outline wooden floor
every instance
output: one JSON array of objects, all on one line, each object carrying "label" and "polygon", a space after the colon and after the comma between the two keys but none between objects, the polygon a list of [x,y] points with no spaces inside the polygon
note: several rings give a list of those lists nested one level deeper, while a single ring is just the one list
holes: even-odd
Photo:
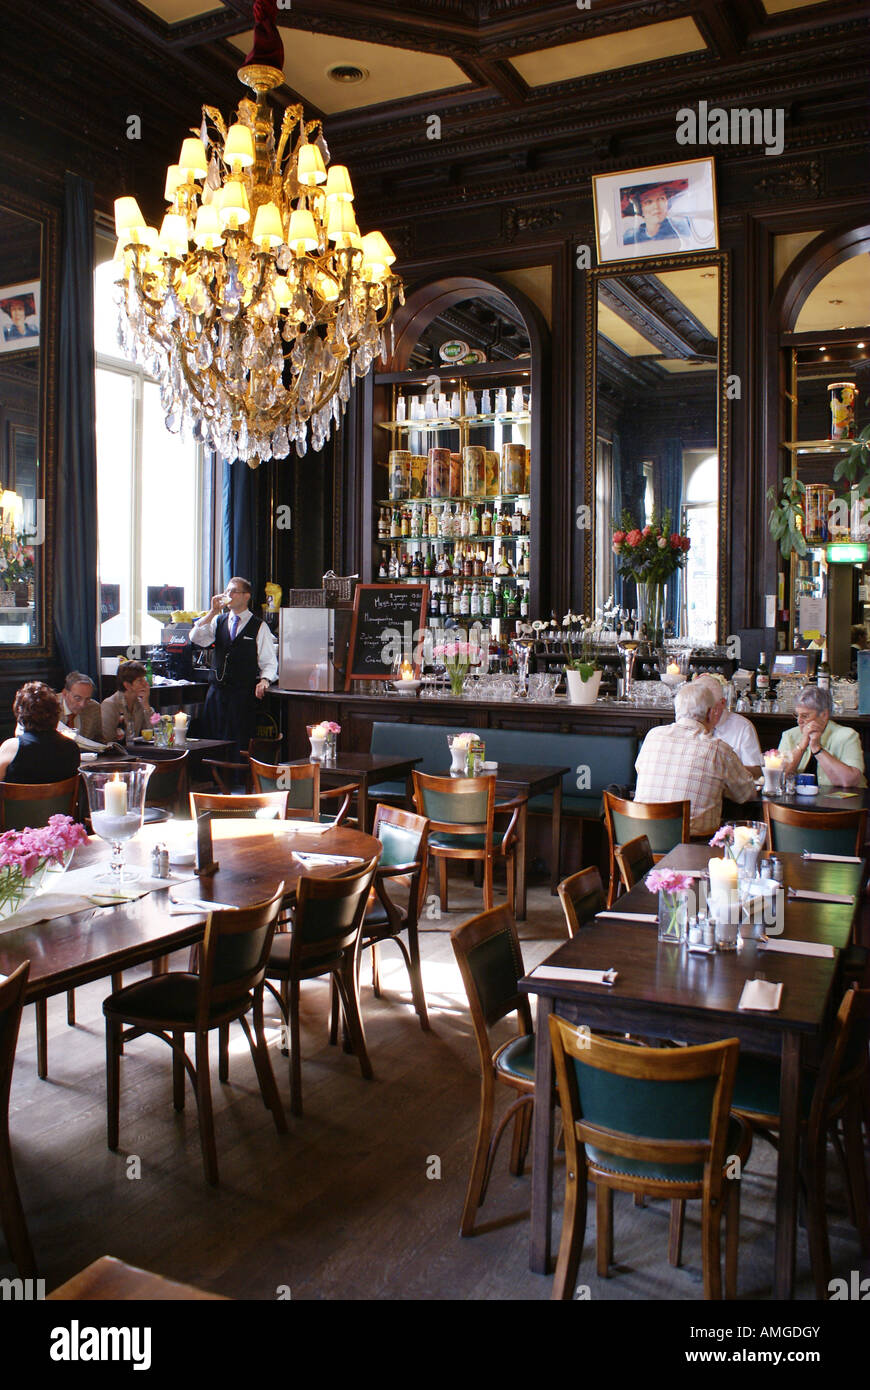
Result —
[{"label": "wooden floor", "polygon": [[[479,908],[480,899],[470,880],[458,879],[448,918],[427,920],[422,941],[425,984],[434,1031],[424,1035],[410,1006],[408,985],[394,948],[382,953],[382,999],[373,998],[364,965],[363,1007],[375,1080],[363,1081],[354,1058],[327,1044],[327,988],[315,982],[303,988],[303,1076],[305,1116],[289,1119],[289,1135],[279,1137],[259,1097],[250,1056],[240,1030],[233,1031],[230,1083],[222,1087],[212,1066],[221,1186],[210,1190],[203,1180],[193,1095],[181,1115],[172,1110],[169,1050],[153,1038],[134,1041],[122,1062],[121,1151],[110,1154],[105,1143],[104,1037],[101,1002],[109,986],[97,983],[77,992],[77,1027],[67,1028],[64,999],[49,1005],[49,1080],[37,1080],[33,1008],[25,1010],[12,1089],[11,1132],[21,1192],[41,1276],[50,1290],[100,1255],[110,1254],[179,1281],[243,1300],[274,1299],[288,1289],[293,1299],[548,1299],[553,1280],[528,1272],[528,1178],[511,1178],[504,1145],[482,1215],[486,1228],[472,1240],[460,1240],[458,1226],[476,1127],[479,1073],[468,1013],[447,932]],[[597,1300],[702,1298],[698,1209],[690,1204],[682,1270],[667,1265],[667,1210],[663,1202],[639,1209],[619,1193],[615,1205],[616,1270],[608,1281],[597,1279],[589,1236],[579,1279]],[[772,1264],[774,1167],[771,1150],[757,1140],[742,1192],[740,1298],[768,1298]],[[541,887],[530,893],[529,920],[520,927],[526,966],[540,962],[564,936],[557,902]],[[836,1162],[832,1162],[830,1227],[835,1275],[862,1268],[855,1233],[847,1220]],[[812,1298],[805,1232],[799,1233],[797,1298]],[[282,1099],[289,1102],[287,1060],[281,1056],[276,1026],[272,1054]],[[560,1228],[562,1170],[557,1160],[555,1241]],[[0,1237],[0,1278],[15,1274]]]}]

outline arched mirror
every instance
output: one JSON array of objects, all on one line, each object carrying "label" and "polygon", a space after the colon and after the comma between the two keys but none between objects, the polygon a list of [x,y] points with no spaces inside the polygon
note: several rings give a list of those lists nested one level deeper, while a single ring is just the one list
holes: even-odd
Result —
[{"label": "arched mirror", "polygon": [[41,347],[45,334],[42,276],[42,221],[6,204],[0,191],[0,654],[14,655],[44,644],[44,584],[45,496],[42,434]]},{"label": "arched mirror", "polygon": [[717,643],[725,630],[727,552],[724,539],[728,476],[726,399],[728,370],[727,260],[719,254],[704,258],[670,257],[588,272],[587,311],[591,347],[587,355],[587,418],[585,495],[592,526],[585,562],[584,601],[587,611],[603,607],[610,596],[631,613],[639,608],[636,583],[621,573],[612,549],[613,532],[624,524],[641,529],[655,517],[670,516],[671,530],[688,534],[691,542],[685,565],[666,586],[665,631],[702,647]]}]

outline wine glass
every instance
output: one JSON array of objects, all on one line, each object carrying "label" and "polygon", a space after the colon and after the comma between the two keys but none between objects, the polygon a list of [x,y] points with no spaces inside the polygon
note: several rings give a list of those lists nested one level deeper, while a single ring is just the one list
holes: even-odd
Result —
[{"label": "wine glass", "polygon": [[142,825],[147,784],[154,767],[151,763],[137,762],[104,765],[98,769],[79,769],[87,788],[91,823],[95,834],[112,844],[112,858],[107,872],[97,878],[97,882],[111,885],[115,893],[121,897],[123,887],[138,880],[140,873],[124,864],[124,843],[135,836]]}]

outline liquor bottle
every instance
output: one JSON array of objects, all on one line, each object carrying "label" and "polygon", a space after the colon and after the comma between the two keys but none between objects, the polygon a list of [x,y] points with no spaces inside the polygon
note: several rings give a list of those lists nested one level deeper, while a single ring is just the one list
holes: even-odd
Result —
[{"label": "liquor bottle", "polygon": [[423,558],[422,569],[422,577],[427,580],[431,578],[432,574],[432,565],[429,551],[427,547]]},{"label": "liquor bottle", "polygon": [[459,582],[454,586],[453,595],[452,613],[455,618],[461,616],[461,612],[463,588],[462,583]]},{"label": "liquor bottle", "polygon": [[388,567],[388,579],[393,580],[398,579],[398,557],[396,551],[391,551]]},{"label": "liquor bottle", "polygon": [[439,612],[441,617],[445,618],[449,615],[452,605],[451,586],[449,581],[445,581],[442,585],[439,602]]},{"label": "liquor bottle", "polygon": [[822,655],[817,674],[817,684],[820,689],[830,690],[831,682],[831,675],[830,668],[827,657],[827,647],[823,646]]},{"label": "liquor bottle", "polygon": [[497,619],[503,618],[503,603],[501,586],[496,584],[493,588],[493,609],[492,616]]},{"label": "liquor bottle", "polygon": [[403,552],[399,561],[398,576],[399,579],[404,579],[408,577],[409,573],[409,566],[407,554]]},{"label": "liquor bottle", "polygon": [[476,583],[474,583],[471,591],[469,607],[469,613],[472,618],[480,617],[482,609],[481,602],[480,586]]},{"label": "liquor bottle", "polygon": [[411,531],[411,517],[409,508],[403,507],[401,517],[401,537],[410,537]]},{"label": "liquor bottle", "polygon": [[463,576],[469,578],[473,577],[474,569],[474,562],[473,557],[470,551],[466,551],[463,556]]},{"label": "liquor bottle", "polygon": [[482,551],[478,551],[474,554],[473,561],[473,573],[475,578],[482,578],[484,571],[484,555]]},{"label": "liquor bottle", "polygon": [[769,697],[770,681],[766,658],[766,653],[762,651],[759,658],[759,663],[755,675],[755,687],[756,693],[760,699],[765,700]]},{"label": "liquor bottle", "polygon": [[527,619],[529,612],[529,596],[527,586],[522,586],[521,593],[519,611],[519,615],[521,619]]},{"label": "liquor bottle", "polygon": [[470,616],[470,598],[469,587],[463,584],[460,599],[460,617],[466,617]]},{"label": "liquor bottle", "polygon": [[428,535],[431,538],[437,538],[439,534],[439,515],[434,505],[432,505],[429,512],[427,525]]},{"label": "liquor bottle", "polygon": [[416,551],[412,554],[410,566],[410,577],[419,579],[421,576],[421,566],[420,555],[418,551]]},{"label": "liquor bottle", "polygon": [[437,619],[439,614],[439,595],[437,581],[430,585],[429,596],[429,613],[430,623]]},{"label": "liquor bottle", "polygon": [[522,526],[523,514],[518,506],[515,506],[511,519],[511,534],[516,537],[520,535],[522,531]]},{"label": "liquor bottle", "polygon": [[469,535],[476,538],[480,533],[480,519],[476,504],[471,506],[469,517]]},{"label": "liquor bottle", "polygon": [[491,586],[485,585],[483,591],[481,605],[481,610],[483,618],[491,618],[493,615],[493,594]]},{"label": "liquor bottle", "polygon": [[422,528],[422,515],[419,507],[414,507],[412,510],[410,534],[412,539],[420,539],[423,533]]},{"label": "liquor bottle", "polygon": [[386,581],[388,577],[387,567],[384,559],[382,556],[380,563],[378,575],[378,579]]},{"label": "liquor bottle", "polygon": [[500,520],[500,533],[502,537],[510,537],[512,532],[511,514],[505,509],[503,509]]},{"label": "liquor bottle", "polygon": [[485,578],[490,579],[494,576],[495,568],[493,557],[492,557],[491,553],[486,556],[484,563],[483,572]]},{"label": "liquor bottle", "polygon": [[488,508],[484,507],[481,519],[481,536],[488,537],[492,535],[492,514]]},{"label": "liquor bottle", "polygon": [[501,578],[507,577],[512,574],[512,569],[504,551],[502,551],[496,566],[496,575]]},{"label": "liquor bottle", "polygon": [[391,539],[401,537],[401,521],[398,509],[394,508],[391,513],[390,530],[389,534]]}]

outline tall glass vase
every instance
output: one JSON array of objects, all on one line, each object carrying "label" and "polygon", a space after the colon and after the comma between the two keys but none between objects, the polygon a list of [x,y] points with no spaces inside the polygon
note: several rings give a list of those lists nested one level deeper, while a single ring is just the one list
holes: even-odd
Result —
[{"label": "tall glass vase", "polygon": [[638,603],[638,613],[641,630],[645,628],[647,637],[651,645],[655,647],[661,646],[664,641],[666,602],[666,584],[661,581],[648,581],[637,583]]}]

